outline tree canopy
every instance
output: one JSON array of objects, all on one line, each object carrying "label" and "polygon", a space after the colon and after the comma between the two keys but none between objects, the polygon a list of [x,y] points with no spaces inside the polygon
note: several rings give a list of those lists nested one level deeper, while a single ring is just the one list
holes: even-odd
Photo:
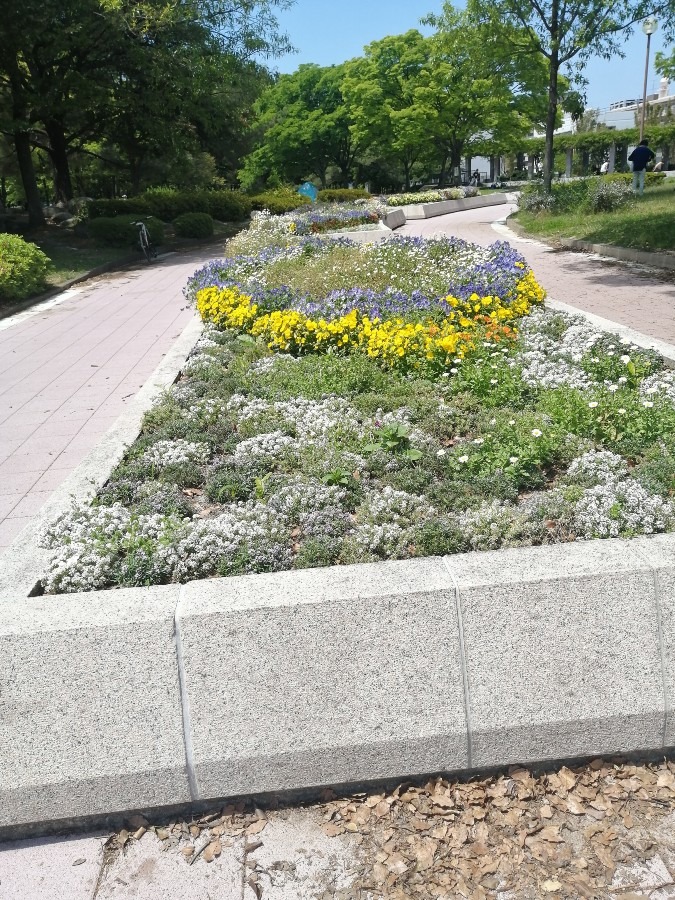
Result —
[{"label": "tree canopy", "polygon": [[[73,196],[69,161],[78,152],[96,152],[137,190],[146,164],[163,156],[174,161],[184,154],[228,145],[226,134],[244,151],[240,138],[251,103],[269,81],[269,74],[256,59],[287,51],[289,39],[279,31],[274,11],[291,6],[292,0],[52,0],[26,0],[21,4],[10,4],[0,20],[0,130],[13,144],[33,225],[42,219],[41,199],[35,178],[33,150],[44,150],[53,165],[56,197],[66,200]],[[230,174],[237,161],[230,160]]]},{"label": "tree canopy", "polygon": [[[566,74],[573,79],[582,79],[583,66],[591,56],[609,57],[622,54],[622,44],[629,26],[664,6],[657,0],[615,0],[611,4],[605,0],[469,0],[467,10],[471,19],[478,24],[495,28],[503,27],[505,23],[519,30],[513,45],[515,57],[534,55],[545,61],[548,74],[544,184],[546,189],[550,190],[553,168],[553,139],[561,93],[561,77]],[[444,16],[451,10],[450,4],[446,4]]]}]

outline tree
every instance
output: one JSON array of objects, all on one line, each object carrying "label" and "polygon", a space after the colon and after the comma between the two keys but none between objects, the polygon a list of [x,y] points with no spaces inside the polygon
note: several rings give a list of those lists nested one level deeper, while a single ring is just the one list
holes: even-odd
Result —
[{"label": "tree", "polygon": [[544,121],[545,107],[541,99],[547,78],[542,61],[532,57],[514,58],[512,47],[520,35],[508,24],[497,27],[473,26],[465,13],[456,11],[448,3],[441,17],[429,16],[425,21],[438,27],[437,33],[428,39],[428,61],[420,73],[419,86],[413,92],[414,110],[424,123],[441,159],[441,184],[448,163],[453,170],[459,167],[462,156],[489,147],[510,148],[529,133],[530,129]]},{"label": "tree", "polygon": [[520,27],[518,39],[514,46],[514,55],[536,54],[545,59],[548,71],[546,134],[544,161],[544,189],[550,191],[553,172],[553,140],[560,97],[560,75],[566,70],[578,76],[587,60],[594,55],[608,58],[614,55],[622,55],[621,44],[627,28],[659,7],[658,0],[615,0],[611,4],[604,0],[469,0],[468,11],[475,22],[495,27],[507,23]]},{"label": "tree", "polygon": [[402,35],[390,36],[366,46],[364,56],[345,63],[345,77],[342,88],[343,97],[353,123],[349,128],[356,143],[371,150],[376,149],[376,154],[384,159],[394,160],[401,168],[406,189],[410,187],[413,167],[425,148],[424,134],[419,115],[414,115],[414,92],[427,58],[427,43],[418,30],[411,30]]},{"label": "tree", "polygon": [[43,147],[53,162],[57,195],[64,200],[72,196],[69,157],[102,138],[125,144],[134,179],[138,184],[140,167],[149,154],[199,150],[199,131],[208,132],[209,114],[215,117],[223,104],[211,102],[215,92],[236,70],[238,78],[259,82],[260,65],[252,61],[255,54],[272,55],[289,50],[288,38],[280,33],[273,13],[292,4],[291,0],[119,0],[30,0],[13,5],[0,20],[0,128],[13,139],[29,208],[30,225],[42,224],[43,216],[30,154],[31,146]]},{"label": "tree", "polygon": [[342,101],[341,87],[345,66],[320,67],[314,64],[302,64],[295,73],[283,75],[263,93],[255,109],[256,114],[254,127],[259,135],[258,146],[247,158],[240,174],[241,182],[248,186],[275,173],[282,180],[296,182],[312,175],[318,177],[325,188],[329,167],[338,167],[343,184],[349,180],[356,152],[356,144],[351,134],[349,113]]}]

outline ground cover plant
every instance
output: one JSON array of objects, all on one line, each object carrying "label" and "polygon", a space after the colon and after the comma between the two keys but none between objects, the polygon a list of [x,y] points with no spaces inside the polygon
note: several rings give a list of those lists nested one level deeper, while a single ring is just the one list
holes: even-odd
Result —
[{"label": "ground cover plant", "polygon": [[22,300],[45,288],[50,259],[33,243],[26,241],[21,236],[10,234],[0,234],[0,304]]},{"label": "ground cover plant", "polygon": [[381,199],[389,206],[400,206],[412,204],[421,204],[445,201],[446,200],[454,200],[478,196],[479,192],[477,188],[473,186],[465,186],[403,193],[388,195]]},{"label": "ground cover plant", "polygon": [[369,246],[309,237],[210,264],[195,275],[187,289],[208,324],[179,381],[147,415],[143,431],[92,506],[77,506],[46,529],[42,540],[54,553],[43,584],[48,593],[189,580],[197,578],[666,531],[675,527],[675,373],[663,371],[661,358],[592,328],[585,321],[542,309],[542,292],[519,255],[505,243],[482,249],[456,240],[399,239]]},{"label": "ground cover plant", "polygon": [[[675,250],[675,213],[673,209],[674,186],[668,180],[653,186],[648,185],[643,196],[635,198],[629,185],[619,180],[613,181],[597,178],[586,180],[595,186],[590,193],[584,182],[571,182],[565,193],[565,185],[554,185],[554,194],[548,196],[539,191],[523,194],[516,220],[531,234],[554,240],[564,237],[574,237],[598,243],[604,243],[644,250]],[[574,189],[574,184],[582,184],[581,188]]]}]

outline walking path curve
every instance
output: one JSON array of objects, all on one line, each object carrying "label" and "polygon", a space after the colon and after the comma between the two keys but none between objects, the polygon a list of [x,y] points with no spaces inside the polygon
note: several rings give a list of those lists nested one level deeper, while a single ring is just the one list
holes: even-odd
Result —
[{"label": "walking path curve", "polygon": [[541,242],[518,236],[504,225],[504,218],[517,208],[513,204],[469,210],[425,220],[411,221],[397,230],[396,234],[429,237],[443,234],[452,235],[486,246],[497,240],[507,240],[522,253],[549,297],[583,311],[623,325],[659,341],[675,345],[675,273],[655,270],[590,254],[555,249]]},{"label": "walking path curve", "polygon": [[16,538],[53,492],[94,447],[153,372],[194,314],[181,293],[189,276],[213,254],[194,252],[171,255],[150,266],[95,278],[45,303],[0,321],[0,554]]}]

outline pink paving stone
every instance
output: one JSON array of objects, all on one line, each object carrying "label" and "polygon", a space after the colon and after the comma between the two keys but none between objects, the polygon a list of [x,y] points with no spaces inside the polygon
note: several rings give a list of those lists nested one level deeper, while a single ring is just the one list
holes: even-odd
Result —
[{"label": "pink paving stone", "polygon": [[[554,250],[539,242],[523,241],[514,236],[507,240],[524,256],[539,282],[554,299],[626,326],[667,343],[675,344],[675,288],[672,282],[672,274],[665,276],[656,271],[650,272],[615,261],[600,260],[589,254]],[[517,207],[511,204],[465,211],[428,220],[412,221],[397,230],[397,234],[430,237],[441,234],[453,235],[485,246],[506,238],[492,228],[492,223],[502,219]]]},{"label": "pink paving stone", "polygon": [[7,495],[17,495],[24,496],[31,490],[41,476],[38,472],[6,474],[3,470],[4,462],[0,466],[0,496]]},{"label": "pink paving stone", "polygon": [[49,489],[44,491],[33,491],[21,498],[12,511],[8,519],[28,517],[35,515],[41,508],[52,493]]},{"label": "pink paving stone", "polygon": [[[189,276],[212,256],[196,253],[173,256],[156,265],[91,280],[57,306],[43,311],[0,331],[0,438],[5,440],[10,452],[0,455],[0,496],[18,498],[19,510],[37,510],[99,440],[147,380],[192,317],[182,292]],[[29,517],[1,514],[2,545],[29,521]]]}]

